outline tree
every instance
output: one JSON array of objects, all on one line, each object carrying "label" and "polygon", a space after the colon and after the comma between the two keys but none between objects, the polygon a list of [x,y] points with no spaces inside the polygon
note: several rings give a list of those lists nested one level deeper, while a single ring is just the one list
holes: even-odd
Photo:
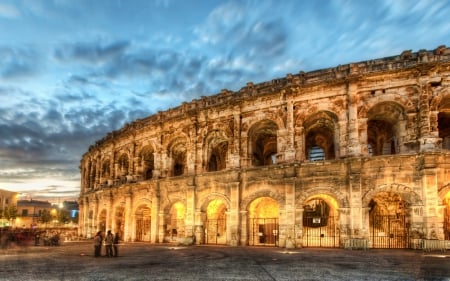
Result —
[{"label": "tree", "polygon": [[52,217],[50,211],[48,210],[43,210],[41,213],[39,218],[41,223],[42,223],[46,224],[51,221]]}]

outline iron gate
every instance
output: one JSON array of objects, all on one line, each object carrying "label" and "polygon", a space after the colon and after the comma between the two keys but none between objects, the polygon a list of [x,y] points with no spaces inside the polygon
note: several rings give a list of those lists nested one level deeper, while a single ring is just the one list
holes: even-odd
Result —
[{"label": "iron gate", "polygon": [[445,208],[444,219],[444,234],[445,240],[450,240],[450,201]]},{"label": "iron gate", "polygon": [[150,219],[148,218],[139,218],[137,219],[136,220],[136,241],[144,241],[147,239],[149,239],[150,227]]},{"label": "iron gate", "polygon": [[206,244],[225,244],[226,242],[226,220],[224,219],[208,219],[206,223]]},{"label": "iron gate", "polygon": [[303,247],[339,247],[339,231],[334,216],[323,216],[321,217],[304,215],[303,220]]},{"label": "iron gate", "polygon": [[249,224],[249,245],[277,246],[278,244],[278,218],[251,218]]},{"label": "iron gate", "polygon": [[371,215],[371,240],[373,248],[409,248],[409,240],[408,229],[405,215],[382,215],[375,213]]}]

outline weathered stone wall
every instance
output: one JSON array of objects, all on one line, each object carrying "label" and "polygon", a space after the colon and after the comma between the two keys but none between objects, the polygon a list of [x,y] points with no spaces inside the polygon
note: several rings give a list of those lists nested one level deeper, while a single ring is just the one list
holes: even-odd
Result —
[{"label": "weathered stone wall", "polygon": [[[305,219],[311,207],[326,202],[324,209],[334,221],[325,232],[332,232],[333,246],[343,246],[345,241],[352,238],[374,239],[385,236],[385,230],[374,236],[377,226],[373,218],[376,209],[379,214],[403,216],[407,219],[402,227],[409,238],[444,239],[449,227],[445,223],[450,186],[450,49],[440,47],[433,51],[405,52],[398,56],[350,64],[327,69],[292,75],[258,84],[249,83],[237,92],[224,90],[219,94],[199,99],[136,121],[96,142],[81,159],[80,234],[89,238],[100,229],[120,232],[124,240],[161,242],[177,240],[182,243],[195,237],[195,243],[223,243],[231,245],[270,244],[285,247],[299,247],[317,243],[312,236],[315,228],[307,225]],[[276,218],[276,228],[269,230],[275,238],[274,243],[256,237],[272,224],[266,221]],[[211,238],[211,230],[217,231],[217,238]],[[223,223],[212,228],[212,221]],[[261,198],[269,198],[263,203],[258,203]]]}]

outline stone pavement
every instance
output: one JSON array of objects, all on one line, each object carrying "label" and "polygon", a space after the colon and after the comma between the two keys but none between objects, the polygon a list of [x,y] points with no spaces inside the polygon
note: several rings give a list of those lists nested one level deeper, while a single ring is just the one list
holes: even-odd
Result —
[{"label": "stone pavement", "polygon": [[438,252],[426,253],[415,250],[383,250],[371,249],[367,251],[346,250],[342,249],[308,248],[288,250],[281,248],[257,247],[199,246],[180,247],[167,244],[127,243],[120,245],[119,258],[93,257],[93,241],[83,242],[63,242],[61,246],[54,247],[42,246],[30,246],[26,248],[16,248],[0,251],[0,280],[103,280],[107,281],[118,280],[339,280],[450,280],[450,252]]}]

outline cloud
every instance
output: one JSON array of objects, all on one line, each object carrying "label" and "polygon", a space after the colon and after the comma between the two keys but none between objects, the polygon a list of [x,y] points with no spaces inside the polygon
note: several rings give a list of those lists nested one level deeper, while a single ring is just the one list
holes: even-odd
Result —
[{"label": "cloud", "polygon": [[30,48],[19,47],[15,48],[7,47],[0,47],[0,77],[5,79],[28,78],[38,73],[38,69],[42,70],[43,66],[41,64],[40,55],[34,48],[28,47]]},{"label": "cloud", "polygon": [[20,17],[21,15],[20,11],[14,6],[13,5],[9,5],[5,3],[0,3],[0,17],[14,19]]}]

